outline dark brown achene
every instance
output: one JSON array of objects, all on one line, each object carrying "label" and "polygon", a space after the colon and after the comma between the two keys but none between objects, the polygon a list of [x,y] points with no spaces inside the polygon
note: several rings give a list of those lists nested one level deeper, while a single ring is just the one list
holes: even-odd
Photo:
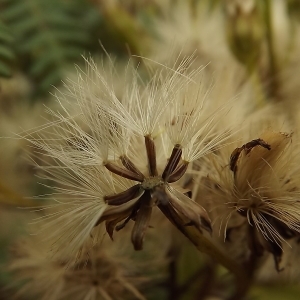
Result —
[{"label": "dark brown achene", "polygon": [[168,219],[176,226],[180,228],[183,224],[186,226],[195,226],[199,231],[203,228],[211,233],[210,219],[205,209],[191,199],[174,188],[170,184],[179,180],[185,173],[188,167],[189,162],[182,160],[181,146],[177,143],[173,149],[169,159],[161,175],[157,172],[156,149],[154,141],[150,136],[145,136],[144,139],[147,157],[148,172],[147,176],[141,172],[128,157],[124,156],[120,157],[123,168],[112,162],[108,162],[104,165],[108,170],[116,175],[138,182],[130,188],[120,193],[106,196],[104,198],[109,207],[104,213],[98,221],[96,225],[106,221],[106,229],[111,238],[113,238],[113,231],[122,229],[131,220],[135,221],[131,237],[135,250],[141,250],[143,247],[143,241],[146,231],[149,226],[153,207],[157,206]]}]

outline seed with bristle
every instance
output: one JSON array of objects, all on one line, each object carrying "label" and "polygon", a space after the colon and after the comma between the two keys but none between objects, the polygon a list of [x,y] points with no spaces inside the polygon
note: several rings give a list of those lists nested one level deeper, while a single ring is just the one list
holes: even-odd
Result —
[{"label": "seed with bristle", "polygon": [[[129,65],[125,73],[132,73],[130,80],[127,75],[122,77],[123,91],[117,93],[109,79],[121,77],[112,64],[110,74],[102,73],[92,59],[86,59],[88,71],[78,70],[78,77],[76,81],[67,81],[66,86],[67,92],[60,94],[57,99],[61,107],[61,112],[49,110],[52,121],[36,131],[39,138],[34,138],[30,132],[25,136],[35,147],[52,159],[53,165],[41,166],[46,178],[56,183],[54,198],[56,208],[42,218],[43,226],[39,226],[39,231],[51,245],[54,255],[75,256],[92,239],[91,245],[101,241],[104,226],[111,239],[115,230],[122,230],[130,221],[134,221],[131,239],[135,249],[141,249],[154,207],[158,207],[167,218],[177,227],[194,226],[200,231],[204,229],[211,231],[210,220],[206,210],[185,194],[191,195],[190,191],[184,190],[175,185],[185,175],[190,163],[219,148],[229,138],[228,130],[218,131],[216,125],[231,107],[227,104],[216,108],[214,112],[209,108],[206,112],[206,100],[209,95],[200,75],[201,67],[197,69],[189,68],[193,58],[188,58],[179,63],[176,68],[163,66],[152,75],[149,81],[142,81],[137,69]],[[72,97],[72,106],[66,103]],[[52,226],[57,226],[55,231],[50,230]]]}]

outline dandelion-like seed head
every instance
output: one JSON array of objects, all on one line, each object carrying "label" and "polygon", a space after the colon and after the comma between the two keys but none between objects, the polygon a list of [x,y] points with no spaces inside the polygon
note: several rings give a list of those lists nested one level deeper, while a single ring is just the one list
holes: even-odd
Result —
[{"label": "dandelion-like seed head", "polygon": [[[176,69],[161,66],[148,81],[141,80],[138,70],[129,66],[125,72],[132,72],[131,80],[125,84],[123,95],[117,94],[104,73],[100,72],[93,60],[87,59],[87,72],[79,70],[78,80],[67,83],[67,93],[62,93],[57,99],[61,105],[62,112],[48,110],[54,120],[39,130],[39,139],[30,139],[35,146],[44,151],[56,164],[42,168],[47,176],[57,183],[56,192],[53,196],[57,203],[55,212],[47,215],[43,218],[47,223],[43,226],[49,230],[54,223],[60,224],[60,228],[47,234],[47,239],[51,240],[54,253],[59,250],[64,254],[77,253],[91,235],[94,245],[101,237],[101,224],[105,224],[106,230],[112,239],[113,232],[121,230],[131,219],[135,222],[132,231],[131,240],[136,250],[142,249],[144,236],[149,224],[153,208],[157,206],[169,220],[177,226],[191,225],[200,230],[204,229],[211,231],[209,216],[203,207],[199,205],[174,185],[178,181],[184,176],[191,162],[218,148],[228,137],[228,129],[219,135],[214,126],[226,113],[226,105],[216,109],[214,114],[206,114],[205,110],[208,94],[197,80],[200,70],[188,70],[193,58],[186,58]],[[70,102],[69,97],[74,101],[73,108],[68,108],[63,101]],[[199,83],[201,88],[194,89]],[[197,93],[188,92],[197,89]]]},{"label": "dandelion-like seed head", "polygon": [[263,251],[257,249],[263,249],[271,252],[274,256],[277,270],[279,270],[279,263],[283,254],[282,247],[282,242],[298,235],[300,231],[299,223],[300,219],[299,191],[298,187],[299,177],[299,170],[295,163],[297,154],[297,150],[291,142],[291,134],[277,132],[273,132],[269,130],[262,134],[260,138],[251,141],[237,148],[232,152],[227,171],[224,167],[213,180],[212,176],[211,189],[213,197],[220,196],[228,211],[224,214],[225,234],[227,234],[231,226],[235,227],[239,223],[235,224],[230,221],[236,213],[242,217],[249,226],[250,244],[255,245],[257,253]]},{"label": "dandelion-like seed head", "polygon": [[132,261],[132,259],[122,257],[126,251],[123,251],[125,247],[117,244],[117,249],[110,244],[106,244],[106,248],[97,246],[90,250],[88,257],[84,256],[66,269],[66,263],[61,260],[49,260],[47,244],[40,242],[37,236],[32,236],[19,240],[13,245],[11,253],[12,259],[8,267],[14,279],[14,284],[19,286],[18,292],[13,295],[16,299],[26,297],[42,299],[89,299],[93,300],[100,299],[137,299],[144,300],[145,298],[138,290],[144,283],[151,280],[139,272],[140,267],[138,261]]}]

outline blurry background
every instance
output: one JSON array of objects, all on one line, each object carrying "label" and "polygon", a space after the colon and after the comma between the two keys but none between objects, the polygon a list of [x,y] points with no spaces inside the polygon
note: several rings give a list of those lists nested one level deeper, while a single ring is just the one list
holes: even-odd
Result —
[{"label": "blurry background", "polygon": [[[189,55],[195,55],[195,65],[205,65],[207,74],[221,81],[225,81],[238,87],[248,85],[248,110],[252,112],[272,105],[297,124],[298,101],[300,89],[300,33],[299,29],[300,13],[300,0],[122,0],[0,0],[0,221],[0,263],[6,265],[9,258],[9,249],[13,240],[25,233],[25,225],[31,221],[30,208],[40,204],[41,200],[34,200],[33,196],[50,193],[51,189],[41,185],[29,160],[31,150],[25,141],[17,138],[16,134],[42,125],[45,120],[45,105],[53,108],[56,104],[50,93],[56,88],[62,88],[62,80],[76,76],[75,64],[84,69],[84,60],[80,55],[93,56],[96,60],[107,53],[122,67],[130,57],[138,63],[141,56],[163,63]],[[152,299],[205,299],[205,278],[202,271],[212,272],[209,265],[202,266],[202,257],[190,246],[182,247],[176,253],[172,253],[166,273],[166,282],[153,284],[151,288]],[[300,286],[296,284],[274,285],[270,282],[260,282],[251,291],[251,299],[300,299]],[[4,288],[0,299],[11,299],[8,287],[14,279],[4,268],[0,270],[0,285]],[[183,288],[179,292],[169,291],[168,280],[178,281]],[[240,92],[238,88],[233,88],[232,95]]]}]

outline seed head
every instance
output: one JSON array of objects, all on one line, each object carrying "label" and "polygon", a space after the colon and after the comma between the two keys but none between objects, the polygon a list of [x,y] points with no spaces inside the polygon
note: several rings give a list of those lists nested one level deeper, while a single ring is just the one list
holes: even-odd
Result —
[{"label": "seed head", "polygon": [[[135,299],[144,300],[145,298],[137,289],[150,280],[140,273],[141,268],[138,261],[133,261],[130,257],[130,253],[125,252],[129,250],[124,242],[115,244],[104,242],[105,247],[101,247],[97,246],[90,250],[88,256],[83,256],[75,263],[66,267],[66,262],[62,260],[49,260],[48,253],[48,245],[40,242],[37,236],[30,236],[17,241],[12,248],[11,254],[12,258],[8,268],[14,279],[14,283],[18,290],[14,295],[17,299],[26,297],[47,300],[51,299],[55,300],[64,299],[88,299],[92,300],[103,299]],[[148,270],[143,265],[143,271]]]},{"label": "seed head", "polygon": [[[230,221],[244,218],[244,222],[247,222],[252,236],[250,243],[258,256],[264,250],[273,253],[278,271],[282,253],[282,242],[299,235],[300,229],[300,218],[299,191],[298,187],[299,177],[299,168],[296,163],[297,159],[297,147],[291,143],[291,134],[267,131],[259,137],[237,148],[232,152],[227,168],[223,165],[222,169],[220,168],[217,176],[209,178],[211,191],[214,199],[217,197],[223,200],[223,208],[227,210],[227,213],[223,213],[223,218],[225,225],[225,236],[229,231],[229,229],[237,226],[241,226],[243,222],[238,221],[235,223]],[[236,214],[243,218],[237,218]]]},{"label": "seed head", "polygon": [[[105,224],[106,230],[113,239],[113,231],[123,229],[131,219],[135,222],[132,231],[131,240],[136,250],[142,249],[144,236],[149,224],[153,208],[158,207],[169,220],[177,226],[181,224],[194,226],[199,230],[205,229],[211,231],[209,216],[204,209],[173,184],[183,177],[191,162],[217,149],[228,138],[228,129],[219,134],[215,129],[218,122],[226,114],[227,106],[217,107],[215,113],[205,114],[208,93],[198,80],[200,70],[188,71],[193,59],[189,58],[178,64],[178,68],[161,67],[145,82],[140,81],[140,76],[137,69],[128,67],[126,73],[131,72],[130,81],[124,76],[124,90],[122,95],[116,93],[113,84],[91,59],[87,60],[87,71],[78,70],[77,82],[69,81],[66,85],[67,91],[56,98],[61,106],[61,111],[48,110],[53,120],[38,131],[38,138],[28,140],[50,157],[53,164],[41,167],[47,178],[56,182],[54,197],[56,207],[54,212],[43,217],[44,224],[41,230],[47,230],[46,239],[50,241],[54,253],[60,251],[64,258],[71,253],[75,255],[92,236],[94,245],[101,237],[101,224]],[[71,108],[67,102],[74,101]],[[56,229],[51,231],[54,223]]]}]

